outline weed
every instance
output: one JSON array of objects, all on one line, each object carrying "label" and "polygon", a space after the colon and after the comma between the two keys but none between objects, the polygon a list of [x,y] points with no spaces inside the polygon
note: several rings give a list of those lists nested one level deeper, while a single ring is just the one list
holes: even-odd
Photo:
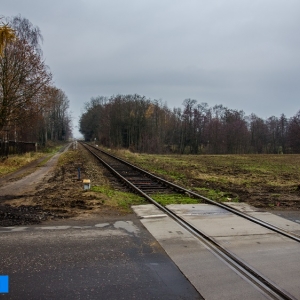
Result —
[{"label": "weed", "polygon": [[183,194],[182,195],[178,194],[156,194],[151,196],[153,199],[163,206],[171,204],[196,204],[200,202],[201,202],[201,200],[193,198],[191,198]]},{"label": "weed", "polygon": [[50,155],[49,155],[38,164],[38,167],[41,167],[45,165],[54,155],[54,154]]},{"label": "weed", "polygon": [[225,192],[220,191],[206,188],[196,188],[194,189],[201,193],[200,194],[212,200],[214,200],[220,202],[224,202],[228,201],[233,202],[239,202],[239,201],[238,197],[232,198],[230,194]]},{"label": "weed", "polygon": [[131,193],[117,191],[113,189],[109,186],[92,186],[90,190],[97,193],[101,193],[104,198],[102,203],[106,205],[106,206],[117,207],[128,212],[129,210],[130,212],[130,207],[133,205],[138,205],[147,203],[145,199],[135,194]]},{"label": "weed", "polygon": [[278,194],[271,194],[271,197],[276,198],[278,198],[282,195]]}]

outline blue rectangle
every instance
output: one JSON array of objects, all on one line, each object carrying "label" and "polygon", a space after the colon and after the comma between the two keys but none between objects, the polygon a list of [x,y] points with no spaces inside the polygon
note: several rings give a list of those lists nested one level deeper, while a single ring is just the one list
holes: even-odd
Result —
[{"label": "blue rectangle", "polygon": [[9,291],[9,276],[7,275],[0,275],[0,293],[8,293]]}]

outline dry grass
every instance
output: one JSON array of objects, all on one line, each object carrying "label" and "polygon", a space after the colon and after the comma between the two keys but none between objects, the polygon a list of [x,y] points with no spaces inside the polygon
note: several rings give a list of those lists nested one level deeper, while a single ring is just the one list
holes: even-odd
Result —
[{"label": "dry grass", "polygon": [[20,155],[12,155],[7,158],[2,158],[0,161],[0,176],[3,176],[9,173],[13,172],[22,167],[28,164],[33,161],[42,157],[46,155],[44,153],[34,152],[24,154]]},{"label": "dry grass", "polygon": [[258,185],[267,185],[271,187],[288,187],[300,184],[300,155],[158,155],[132,154],[127,151],[121,151],[117,153],[132,162],[144,167],[152,172],[164,175],[170,179],[186,183],[190,183],[194,180],[198,180],[208,182],[218,182],[224,184],[254,187]]},{"label": "dry grass", "polygon": [[177,184],[196,191],[209,198],[213,198],[219,201],[225,201],[229,199],[232,201],[245,201],[251,204],[261,207],[285,206],[290,208],[293,207],[300,207],[300,155],[160,155],[134,154],[123,150],[114,153],[145,169]]}]

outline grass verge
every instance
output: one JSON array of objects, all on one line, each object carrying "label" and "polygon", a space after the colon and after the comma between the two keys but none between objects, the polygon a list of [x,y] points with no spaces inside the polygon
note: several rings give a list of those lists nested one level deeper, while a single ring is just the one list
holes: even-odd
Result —
[{"label": "grass verge", "polygon": [[188,189],[193,190],[202,195],[210,199],[222,202],[225,201],[246,202],[254,206],[261,207],[269,207],[269,203],[276,205],[278,201],[288,209],[300,207],[299,195],[300,191],[300,154],[281,154],[221,155],[158,155],[138,153],[132,153],[127,150],[112,151],[117,156],[119,156],[149,171]]},{"label": "grass verge", "polygon": [[146,204],[146,199],[143,198],[135,194],[126,192],[117,191],[115,190],[109,186],[92,186],[91,191],[100,194],[100,196],[102,200],[102,204],[114,208],[118,208],[125,212],[129,212],[131,211],[130,207],[133,205],[137,205]]},{"label": "grass verge", "polygon": [[217,190],[205,188],[194,188],[195,191],[199,192],[199,194],[209,199],[219,202],[239,202],[239,198],[237,197],[232,198],[232,195],[229,193],[224,192]]},{"label": "grass verge", "polygon": [[3,176],[10,173],[15,171],[35,160],[36,160],[46,155],[44,153],[36,152],[30,152],[25,154],[19,155],[12,155],[7,158],[0,161],[0,176]]},{"label": "grass verge", "polygon": [[13,172],[32,162],[33,161],[43,157],[45,157],[45,159],[40,162],[38,166],[40,167],[47,163],[48,160],[64,146],[61,144],[57,145],[53,144],[46,148],[44,148],[40,151],[36,152],[28,152],[24,154],[9,155],[6,159],[6,157],[0,157],[0,177]]}]

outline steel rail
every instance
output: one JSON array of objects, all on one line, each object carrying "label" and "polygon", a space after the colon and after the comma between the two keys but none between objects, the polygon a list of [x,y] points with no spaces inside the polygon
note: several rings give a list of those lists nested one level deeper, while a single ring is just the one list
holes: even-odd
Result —
[{"label": "steel rail", "polygon": [[107,155],[133,168],[158,181],[162,182],[167,185],[172,187],[176,190],[187,193],[187,194],[191,195],[196,198],[204,200],[207,203],[217,206],[233,213],[250,221],[282,235],[300,243],[300,237],[285,230],[269,223],[256,218],[229,206],[223,203],[220,203],[205,197],[199,194],[180,186],[166,180],[157,176],[138,167],[101,149],[88,145],[95,149],[102,152]]},{"label": "steel rail", "polygon": [[256,218],[233,208],[228,205],[214,201],[199,194],[180,186],[166,180],[157,176],[138,167],[107,152],[98,148],[91,146],[95,149],[102,152],[107,155],[133,168],[158,181],[162,182],[167,185],[171,186],[175,189],[186,193],[195,197],[203,200],[207,203],[217,206],[233,213],[259,225],[263,226],[275,232],[285,236],[295,241],[300,242],[299,236],[293,234],[269,223]]},{"label": "steel rail", "polygon": [[[106,167],[116,176],[123,181],[130,187],[135,191],[157,207],[178,223],[184,228],[195,236],[211,250],[215,254],[220,257],[233,267],[242,275],[250,281],[261,289],[264,293],[268,295],[274,299],[278,299],[295,300],[295,298],[286,291],[273,282],[262,274],[243,261],[234,254],[205,233],[198,229],[188,222],[169,209],[161,205],[152,198],[147,194],[137,187],[114,169],[108,164],[100,157],[86,146],[84,145],[88,151],[89,151]],[[100,150],[98,149],[93,147],[96,150]],[[103,152],[102,150],[99,151]]]}]

